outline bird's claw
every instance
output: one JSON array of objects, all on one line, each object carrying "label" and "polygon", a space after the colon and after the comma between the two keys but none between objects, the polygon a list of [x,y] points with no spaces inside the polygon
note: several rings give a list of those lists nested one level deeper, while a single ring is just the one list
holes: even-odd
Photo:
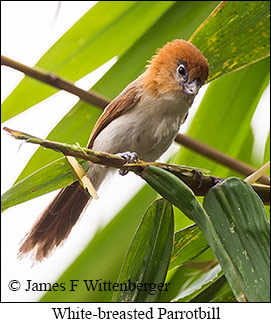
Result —
[{"label": "bird's claw", "polygon": [[[129,152],[117,153],[117,155],[125,159],[127,164],[132,163],[134,163],[138,161],[138,157],[136,153],[135,152],[131,152],[127,151]],[[129,171],[120,169],[119,172],[119,174],[123,176],[127,174],[128,172]]]}]

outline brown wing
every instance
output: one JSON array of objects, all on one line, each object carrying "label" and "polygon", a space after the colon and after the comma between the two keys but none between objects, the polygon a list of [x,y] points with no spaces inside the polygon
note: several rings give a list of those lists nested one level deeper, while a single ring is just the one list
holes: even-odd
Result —
[{"label": "brown wing", "polygon": [[93,129],[88,143],[87,148],[91,148],[95,139],[98,135],[110,122],[118,117],[122,114],[130,110],[139,100],[140,96],[138,92],[138,88],[137,81],[135,81],[130,84],[112,101],[107,106],[95,125]]}]

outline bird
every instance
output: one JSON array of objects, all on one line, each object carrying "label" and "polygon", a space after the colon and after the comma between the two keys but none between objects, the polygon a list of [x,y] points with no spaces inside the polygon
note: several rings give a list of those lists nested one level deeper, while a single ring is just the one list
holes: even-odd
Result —
[{"label": "bird", "polygon": [[[199,49],[189,42],[182,39],[175,39],[156,51],[153,57],[148,61],[145,69],[142,74],[133,81],[113,100],[107,106],[92,130],[87,148],[98,151],[121,155],[129,162],[138,158],[145,161],[151,162],[157,160],[170,146],[178,133],[181,124],[185,121],[190,107],[200,88],[208,78],[209,70],[208,62]],[[31,253],[35,261],[39,262],[50,255],[54,249],[64,242],[92,198],[88,191],[77,181],[62,189],[42,213],[22,241],[18,256],[21,257]],[[96,164],[91,164],[87,175],[97,191],[111,168]]]}]

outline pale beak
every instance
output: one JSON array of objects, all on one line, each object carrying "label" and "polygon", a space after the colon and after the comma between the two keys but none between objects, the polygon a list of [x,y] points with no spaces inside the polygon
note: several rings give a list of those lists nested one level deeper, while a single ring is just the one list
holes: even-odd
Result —
[{"label": "pale beak", "polygon": [[183,88],[185,93],[186,93],[190,95],[196,95],[198,92],[200,88],[200,84],[199,84],[198,80],[195,79],[194,81],[190,82],[188,82],[184,83]]}]

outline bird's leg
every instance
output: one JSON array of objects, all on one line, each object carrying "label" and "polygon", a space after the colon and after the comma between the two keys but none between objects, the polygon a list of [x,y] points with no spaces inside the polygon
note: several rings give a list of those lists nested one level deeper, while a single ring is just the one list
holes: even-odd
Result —
[{"label": "bird's leg", "polygon": [[[117,155],[125,159],[127,164],[132,163],[134,163],[138,161],[138,157],[136,153],[135,152],[131,152],[127,151],[129,152],[117,153]],[[120,168],[119,173],[119,174],[123,176],[127,174],[129,172],[126,170],[121,170]]]}]

